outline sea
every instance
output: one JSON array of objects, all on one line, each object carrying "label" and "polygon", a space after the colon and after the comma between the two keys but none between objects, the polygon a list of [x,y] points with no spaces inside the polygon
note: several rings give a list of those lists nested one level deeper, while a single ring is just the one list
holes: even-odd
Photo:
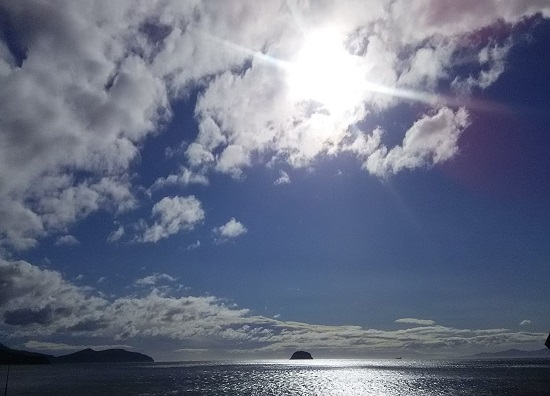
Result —
[{"label": "sea", "polygon": [[[389,395],[393,396],[418,395],[471,395],[480,396],[523,395],[527,396],[550,395],[550,359],[421,361],[395,359],[391,360],[344,360],[209,362],[100,364],[65,364],[41,366],[10,366],[7,395],[193,395],[275,395],[279,396],[328,395]],[[4,390],[8,366],[0,366],[0,390]]]}]

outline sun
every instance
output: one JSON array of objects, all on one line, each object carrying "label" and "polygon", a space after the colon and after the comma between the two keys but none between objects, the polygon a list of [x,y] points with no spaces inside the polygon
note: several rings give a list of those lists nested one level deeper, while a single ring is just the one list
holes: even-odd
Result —
[{"label": "sun", "polygon": [[330,112],[344,111],[360,99],[363,77],[361,71],[360,57],[353,55],[346,49],[343,36],[334,29],[326,28],[312,31],[304,37],[303,44],[290,63],[288,70],[288,83],[292,100],[296,102],[311,100],[319,102]]}]

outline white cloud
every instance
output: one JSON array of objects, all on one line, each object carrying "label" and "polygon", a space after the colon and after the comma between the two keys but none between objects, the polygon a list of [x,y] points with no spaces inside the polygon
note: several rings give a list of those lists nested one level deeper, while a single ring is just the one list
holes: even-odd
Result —
[{"label": "white cloud", "polygon": [[524,326],[532,324],[531,323],[531,321],[529,320],[522,320],[524,321],[520,322],[520,326]]},{"label": "white cloud", "polygon": [[359,131],[353,135],[353,140],[349,143],[345,143],[342,148],[342,151],[350,152],[356,155],[359,159],[363,160],[367,160],[372,153],[381,145],[383,130],[378,127],[370,134],[366,134]]},{"label": "white cloud", "polygon": [[418,49],[414,55],[410,58],[407,66],[400,76],[398,81],[401,86],[411,86],[416,87],[421,82],[432,91],[439,80],[448,77],[447,71],[452,65],[452,57],[453,53],[456,49],[457,44],[453,42],[449,42],[435,47],[429,46]]},{"label": "white cloud", "polygon": [[[487,42],[483,48],[469,48],[460,37],[496,21],[504,16],[511,20],[535,13],[535,5],[510,11],[510,7],[494,4],[487,8],[489,15],[477,19],[477,8],[472,5],[463,6],[460,16],[466,19],[459,25],[454,25],[454,20],[447,9],[426,1],[413,7],[399,0],[386,8],[382,7],[377,22],[350,17],[340,19],[349,3],[330,6],[324,5],[311,5],[296,9],[306,27],[309,21],[307,15],[315,15],[317,24],[323,27],[323,12],[331,11],[331,18],[342,23],[338,26],[350,39],[350,49],[363,55],[356,60],[364,67],[364,77],[378,84],[366,84],[365,92],[343,113],[315,103],[291,103],[288,99],[290,87],[283,72],[277,73],[276,67],[257,58],[253,61],[252,68],[243,73],[226,72],[211,82],[199,98],[196,109],[204,132],[188,147],[187,156],[191,166],[210,167],[240,178],[244,170],[253,164],[253,159],[266,153],[295,167],[309,166],[316,157],[323,154],[336,154],[341,151],[360,151],[365,170],[384,177],[402,170],[432,165],[446,161],[456,155],[458,135],[468,126],[468,114],[465,109],[455,110],[440,107],[447,100],[431,94],[437,85],[446,80],[449,84],[457,77],[454,86],[464,85],[488,88],[504,71],[504,61],[510,45]],[[364,132],[349,128],[373,111],[383,111],[404,99],[424,101],[427,107],[434,106],[434,111],[417,120],[410,128],[402,144],[395,147],[380,146],[380,130]],[[472,64],[483,66],[479,76],[455,76],[457,54],[463,54],[471,52]],[[296,35],[293,42],[283,35],[280,39],[280,46],[299,47],[302,37]],[[410,22],[413,14],[418,12],[421,23],[426,23],[426,32]],[[439,9],[442,19],[431,19],[432,7]],[[438,25],[440,21],[449,36],[442,36]],[[438,122],[445,123],[438,132],[432,131]],[[366,27],[368,21],[373,23],[370,28]],[[241,100],[253,97],[255,101]]]},{"label": "white cloud", "polygon": [[376,175],[383,176],[396,173],[404,169],[410,169],[440,163],[453,157],[458,149],[458,139],[465,128],[469,125],[468,114],[464,108],[455,111],[445,107],[433,115],[426,115],[415,123],[406,133],[402,146],[397,146],[389,150],[383,144],[371,154],[363,165],[370,172]]},{"label": "white cloud", "polygon": [[482,89],[488,88],[490,86],[496,81],[505,70],[505,60],[513,44],[509,41],[502,45],[491,44],[481,49],[477,56],[479,65],[482,67],[477,75],[470,75],[466,78],[462,79],[460,77],[456,77],[451,86],[460,93],[469,93],[473,88],[478,87]]},{"label": "white cloud", "polygon": [[273,184],[276,185],[287,184],[291,183],[290,177],[289,177],[288,173],[282,170],[280,170],[279,177]]},{"label": "white cloud", "polygon": [[136,280],[134,283],[135,286],[153,286],[163,281],[172,282],[176,281],[177,279],[169,275],[164,273],[160,274],[155,274]]},{"label": "white cloud", "polygon": [[[373,112],[383,112],[403,100],[421,100],[436,108],[446,101],[432,96],[434,87],[445,84],[461,90],[490,87],[505,70],[506,56],[514,42],[490,37],[473,48],[469,36],[501,20],[512,26],[538,13],[550,18],[550,6],[543,1],[469,1],[458,6],[452,0],[291,2],[280,0],[261,0],[250,3],[232,0],[222,2],[169,0],[161,2],[78,0],[65,4],[27,0],[5,3],[2,11],[16,33],[15,48],[0,42],[0,97],[10,99],[0,102],[0,245],[23,250],[35,246],[40,238],[57,233],[68,233],[71,226],[97,210],[107,210],[117,213],[138,207],[136,179],[129,177],[146,137],[160,132],[171,116],[171,102],[185,97],[191,87],[200,91],[194,114],[200,127],[198,136],[185,150],[186,167],[181,173],[160,177],[157,186],[172,184],[206,183],[209,171],[217,171],[241,179],[247,167],[276,160],[286,162],[294,167],[308,167],[320,155],[335,155],[346,149],[348,142],[375,136],[372,131],[357,131],[352,127]],[[309,100],[292,101],[287,66],[307,39],[308,31],[330,27],[345,39],[349,53],[346,60],[358,66],[357,73],[367,83],[355,85],[353,94],[343,96],[329,105]],[[395,147],[381,146],[365,169],[384,176],[405,169],[442,162],[456,154],[456,134],[442,134],[436,146],[417,134],[436,116],[424,116],[411,126],[406,141]],[[457,70],[458,57],[468,58],[480,72],[472,75]],[[459,110],[450,122],[460,131]],[[329,76],[338,82],[346,76]]]},{"label": "white cloud", "polygon": [[137,236],[136,241],[141,242],[156,242],[177,233],[181,230],[191,230],[204,219],[205,215],[200,201],[192,195],[188,197],[165,197],[154,205],[152,211],[152,216],[155,220],[151,226],[144,224],[143,233]]},{"label": "white cloud", "polygon": [[411,324],[413,324],[423,326],[432,326],[436,324],[433,320],[429,320],[410,318],[401,318],[403,319],[399,319],[395,320],[396,323]]},{"label": "white cloud", "polygon": [[107,239],[107,242],[112,242],[110,243],[118,242],[125,234],[125,230],[124,226],[120,225],[117,229],[112,232],[109,235]]},{"label": "white cloud", "polygon": [[[97,340],[125,340],[124,344],[131,345],[134,338],[154,345],[156,339],[193,342],[196,348],[230,352],[237,349],[253,355],[286,353],[297,348],[307,348],[345,356],[358,355],[394,354],[455,355],[468,354],[481,349],[507,348],[511,345],[535,345],[544,342],[547,333],[514,332],[507,329],[464,329],[435,325],[432,321],[407,318],[396,320],[401,323],[421,324],[413,328],[392,331],[363,328],[359,326],[328,326],[286,321],[260,316],[213,296],[181,297],[160,294],[155,288],[147,295],[119,297],[111,301],[97,295],[92,288],[77,286],[66,280],[57,272],[39,268],[23,261],[11,262],[0,259],[0,281],[3,297],[0,301],[0,331],[14,338],[34,339],[40,337],[41,342],[29,341],[32,347],[54,350],[72,346],[60,344],[59,339],[64,336],[80,337],[79,345],[96,344]],[[144,283],[153,285],[166,274],[156,274]]]},{"label": "white cloud", "polygon": [[242,146],[238,145],[231,145],[226,147],[220,155],[217,161],[216,169],[221,172],[230,174],[237,179],[241,177],[242,173],[242,168],[250,164],[250,159],[248,153],[246,153]]},{"label": "white cloud", "polygon": [[244,234],[248,231],[246,227],[241,223],[234,218],[232,218],[225,224],[220,226],[213,229],[213,231],[216,237],[217,242],[222,243],[227,241],[230,239],[236,238]]},{"label": "white cloud", "polygon": [[[14,25],[19,34],[20,44],[26,54],[21,67],[13,66],[0,83],[0,95],[11,98],[1,104],[2,123],[0,129],[3,138],[0,179],[7,181],[0,190],[2,201],[0,229],[5,242],[22,249],[36,243],[36,239],[52,231],[62,230],[99,208],[112,208],[116,210],[132,201],[128,183],[123,175],[137,153],[136,143],[149,133],[154,131],[168,109],[165,88],[159,79],[149,72],[145,61],[122,49],[129,44],[122,36],[131,31],[132,15],[117,12],[126,7],[122,4],[105,8],[106,15],[95,6],[88,9],[83,2],[74,2],[68,7],[58,7],[53,3],[22,1],[4,7],[3,11]],[[66,177],[75,170],[80,170],[85,177],[78,180]],[[103,18],[105,30],[99,29],[96,22]],[[20,227],[11,226],[21,221],[26,222]],[[114,15],[122,17],[114,24]]]},{"label": "white cloud", "polygon": [[71,235],[65,235],[57,238],[56,243],[55,241],[55,246],[75,246],[80,244],[80,241],[75,237]]},{"label": "white cloud", "polygon": [[182,167],[179,174],[172,174],[166,177],[162,177],[156,180],[154,184],[150,188],[151,191],[157,190],[165,187],[173,185],[186,186],[193,184],[208,185],[209,183],[208,179],[205,175],[198,173],[194,173],[186,167]]},{"label": "white cloud", "polygon": [[200,240],[197,240],[197,241],[191,244],[187,247],[187,250],[191,250],[198,249],[201,245],[201,244]]},{"label": "white cloud", "polygon": [[[501,19],[513,23],[526,16],[531,16],[538,12],[542,12],[546,17],[550,16],[550,6],[544,2],[529,0],[518,2],[505,2],[497,0],[491,0],[480,2],[470,1],[459,4],[450,0],[423,0],[412,2],[400,0],[392,3],[392,13],[397,21],[401,21],[400,32],[405,42],[413,42],[427,36],[429,37],[438,34],[445,36],[459,35],[478,30]],[[414,23],[410,18],[411,14],[415,16]]]}]

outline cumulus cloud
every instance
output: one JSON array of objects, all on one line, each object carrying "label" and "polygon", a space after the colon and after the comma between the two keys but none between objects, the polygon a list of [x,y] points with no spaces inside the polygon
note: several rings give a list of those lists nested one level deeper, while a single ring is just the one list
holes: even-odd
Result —
[{"label": "cumulus cloud", "polygon": [[410,318],[401,318],[403,319],[398,319],[394,322],[398,323],[409,324],[413,324],[423,326],[432,326],[436,324],[433,320],[429,320]]},{"label": "cumulus cloud", "polygon": [[72,246],[79,245],[80,241],[75,237],[71,235],[66,235],[58,237],[55,243],[56,246]]},{"label": "cumulus cloud", "polygon": [[458,150],[457,142],[460,135],[469,124],[467,112],[463,107],[455,112],[445,106],[432,116],[426,115],[415,123],[405,134],[402,146],[396,146],[389,150],[383,144],[371,154],[363,165],[369,172],[381,176],[385,176],[389,174],[394,174],[404,169],[409,169],[436,164],[452,158]]},{"label": "cumulus cloud", "polygon": [[[272,65],[266,65],[260,57],[255,58],[251,68],[244,73],[227,72],[214,79],[199,98],[196,109],[202,132],[186,151],[191,166],[209,167],[239,178],[257,155],[270,154],[272,160],[283,160],[296,167],[308,166],[318,155],[361,150],[365,170],[379,176],[385,176],[407,169],[433,165],[451,159],[458,151],[458,137],[469,124],[467,109],[440,108],[447,100],[431,94],[439,84],[445,83],[463,91],[468,87],[488,88],[504,71],[504,60],[510,47],[510,41],[500,44],[490,40],[473,47],[468,37],[471,33],[504,19],[512,23],[540,11],[548,15],[548,7],[541,8],[534,4],[524,7],[508,7],[492,1],[483,18],[474,18],[478,11],[474,5],[464,5],[457,9],[450,4],[443,6],[428,1],[412,6],[398,0],[385,8],[368,5],[372,19],[352,17],[344,11],[351,3],[298,6],[295,11],[301,16],[301,23],[308,25],[306,9],[318,25],[329,24],[325,11],[348,38],[350,57],[363,68],[362,78],[371,83],[365,84],[364,91],[342,112],[337,108],[307,101],[292,104],[288,99],[291,89],[283,73],[274,74]],[[417,100],[426,102],[428,109],[410,128],[401,145],[390,147],[376,145],[379,131],[359,131],[351,127],[368,115],[368,111],[384,111],[402,100]],[[457,68],[467,57],[471,65],[481,69],[477,75],[460,75]],[[304,36],[291,43],[284,34],[279,44],[299,47]],[[411,24],[410,16],[417,13],[425,29],[418,29],[417,23]],[[461,24],[455,24],[454,13],[460,13]],[[438,9],[438,18],[432,18],[433,8]],[[240,100],[254,96],[254,102]]]},{"label": "cumulus cloud", "polygon": [[[196,348],[214,349],[219,351],[275,354],[303,347],[345,355],[405,352],[430,354],[467,352],[481,348],[491,348],[543,342],[547,334],[540,333],[514,332],[507,329],[459,329],[435,324],[431,321],[407,318],[398,320],[398,322],[423,325],[396,331],[369,329],[358,326],[329,326],[285,321],[261,316],[214,296],[184,296],[162,295],[155,289],[142,296],[125,296],[107,300],[89,287],[80,287],[63,278],[59,272],[42,269],[23,261],[12,262],[0,260],[0,331],[12,338],[38,339],[42,341],[28,341],[32,347],[55,350],[71,346],[59,344],[60,337],[79,337],[83,340],[102,339],[132,345],[133,340],[146,340],[150,343],[159,338],[193,343]],[[162,273],[141,280],[152,286],[161,278],[172,278]],[[89,344],[85,341],[79,341],[80,345]]]},{"label": "cumulus cloud", "polygon": [[[540,1],[505,2],[496,0],[463,3],[433,0],[290,2],[282,0],[264,0],[248,3],[232,0],[222,2],[170,0],[159,2],[76,0],[66,3],[21,0],[2,4],[2,15],[10,27],[9,42],[0,42],[0,98],[10,98],[0,103],[0,244],[18,250],[35,246],[40,238],[56,233],[67,233],[72,225],[99,209],[119,213],[138,207],[136,180],[129,177],[146,137],[161,132],[172,116],[172,104],[196,88],[198,97],[194,114],[200,130],[196,138],[185,146],[185,166],[180,173],[163,175],[154,185],[154,189],[168,185],[207,184],[208,172],[220,172],[241,180],[249,166],[281,160],[294,167],[308,167],[321,155],[335,155],[347,150],[350,142],[358,142],[353,150],[361,150],[364,169],[378,176],[443,162],[457,154],[457,138],[467,125],[467,110],[441,109],[446,101],[433,95],[437,86],[465,91],[475,87],[485,90],[505,71],[506,57],[514,42],[506,36],[520,20],[539,14],[548,19],[550,6]],[[296,95],[288,77],[298,52],[309,39],[308,32],[325,28],[334,30],[345,44],[345,65],[356,65],[354,85],[346,82],[344,73],[315,86],[349,87],[351,94],[323,101]],[[395,147],[377,146],[369,153],[377,133],[353,128],[371,114],[386,111],[404,100],[423,100],[426,111],[409,129],[402,144]],[[160,225],[140,239],[154,241],[171,233]],[[506,23],[499,36],[491,33],[492,25]],[[477,72],[464,72],[465,58]],[[483,28],[489,34],[469,39]]]},{"label": "cumulus cloud", "polygon": [[289,176],[288,173],[282,170],[281,170],[279,174],[279,177],[276,181],[275,179],[274,185],[289,184],[291,181]]},{"label": "cumulus cloud", "polygon": [[144,220],[142,223],[143,231],[135,240],[139,242],[156,242],[177,233],[181,230],[191,230],[204,219],[205,215],[200,201],[192,195],[188,197],[165,197],[154,205],[152,211],[152,218],[156,220],[151,225],[147,225]]},{"label": "cumulus cloud", "polygon": [[213,233],[214,233],[218,242],[221,243],[228,241],[229,239],[233,239],[238,237],[244,234],[248,231],[246,227],[241,223],[234,218],[232,218],[225,224],[220,226],[213,229]]},{"label": "cumulus cloud", "polygon": [[[17,35],[15,44],[21,58],[11,63],[9,71],[3,75],[0,90],[2,97],[10,97],[10,101],[3,101],[0,110],[2,121],[0,127],[3,142],[1,159],[2,199],[2,233],[6,242],[20,249],[36,244],[35,239],[51,231],[65,228],[99,208],[120,209],[133,201],[129,183],[124,173],[137,153],[136,142],[155,129],[168,110],[165,87],[148,70],[144,60],[130,54],[124,55],[120,50],[126,45],[122,40],[118,45],[111,39],[123,32],[110,31],[114,36],[99,28],[96,23],[101,16],[96,12],[88,12],[82,3],[73,3],[68,7],[60,7],[54,3],[24,2],[4,4],[3,13]],[[71,170],[82,170],[83,178],[70,178]],[[122,17],[121,29],[127,29],[131,21]],[[20,227],[13,227],[18,221],[33,220]]]}]

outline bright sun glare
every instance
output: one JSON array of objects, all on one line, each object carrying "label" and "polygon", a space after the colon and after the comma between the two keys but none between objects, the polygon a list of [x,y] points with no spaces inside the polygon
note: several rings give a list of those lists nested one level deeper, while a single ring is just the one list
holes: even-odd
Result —
[{"label": "bright sun glare", "polygon": [[307,35],[300,50],[292,61],[289,70],[289,84],[292,101],[313,100],[320,102],[331,112],[338,112],[345,111],[349,106],[359,102],[363,77],[361,75],[361,69],[358,62],[360,58],[351,54],[346,49],[342,37],[335,31],[331,29],[316,30]]}]

